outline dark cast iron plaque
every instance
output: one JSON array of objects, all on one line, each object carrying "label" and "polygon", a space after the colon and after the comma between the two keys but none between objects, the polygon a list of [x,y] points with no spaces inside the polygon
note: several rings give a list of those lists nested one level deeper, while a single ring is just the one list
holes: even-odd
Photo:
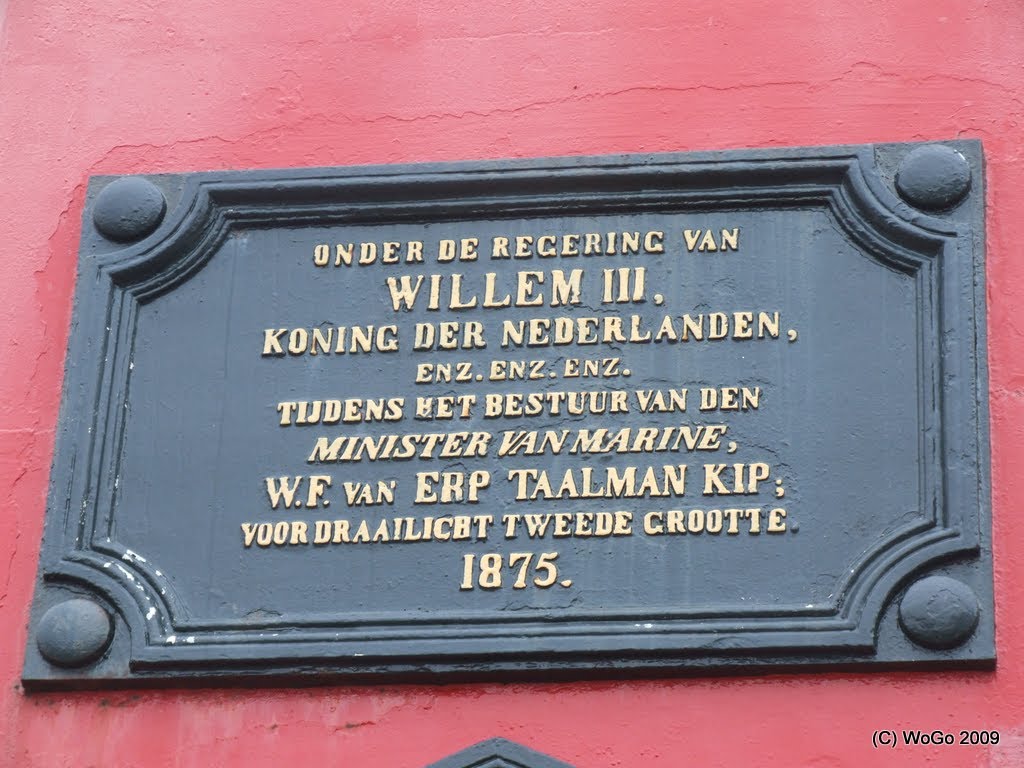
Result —
[{"label": "dark cast iron plaque", "polygon": [[24,679],[32,687],[303,679],[402,680],[537,677],[907,664],[984,666],[994,660],[985,357],[983,165],[979,142],[960,142],[334,169],[204,173],[92,180],[86,204],[66,380]]}]

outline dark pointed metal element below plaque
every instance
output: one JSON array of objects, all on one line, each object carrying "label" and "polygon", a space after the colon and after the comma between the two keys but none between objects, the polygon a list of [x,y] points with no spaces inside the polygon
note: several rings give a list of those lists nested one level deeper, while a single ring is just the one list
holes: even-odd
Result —
[{"label": "dark pointed metal element below plaque", "polygon": [[574,768],[570,765],[511,741],[501,738],[495,738],[478,743],[425,768]]},{"label": "dark pointed metal element below plaque", "polygon": [[983,157],[978,141],[446,164],[94,178],[87,197],[65,386],[23,680],[30,689],[338,680],[409,681],[656,675],[797,668],[986,667],[994,662],[985,324]]}]

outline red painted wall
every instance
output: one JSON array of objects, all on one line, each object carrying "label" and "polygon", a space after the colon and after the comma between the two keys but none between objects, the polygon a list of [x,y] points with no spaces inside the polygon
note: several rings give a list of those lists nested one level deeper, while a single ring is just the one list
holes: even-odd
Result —
[{"label": "red painted wall", "polygon": [[[666,1],[568,0],[349,0],[345,3],[259,0],[0,0],[0,500],[0,766],[340,766],[416,768],[485,738],[502,735],[585,768],[604,766],[1024,766],[1024,539],[1019,524],[1024,491],[1024,260],[1020,245],[1024,235],[1024,5],[1018,0],[735,0]],[[87,176],[101,174],[940,139],[981,137],[988,161],[988,282],[998,659],[995,672],[852,674],[562,684],[358,687],[25,695],[18,684],[42,523],[69,321],[79,227]],[[873,755],[872,730],[901,727],[998,729],[999,747],[908,747]]]}]

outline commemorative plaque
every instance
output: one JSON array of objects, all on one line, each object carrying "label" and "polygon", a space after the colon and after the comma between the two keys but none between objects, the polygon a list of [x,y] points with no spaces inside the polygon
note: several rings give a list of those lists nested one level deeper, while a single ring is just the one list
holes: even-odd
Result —
[{"label": "commemorative plaque", "polygon": [[34,688],[270,681],[495,679],[884,666],[986,666],[994,662],[985,342],[983,161],[979,142],[956,142],[356,168],[208,173],[92,179],[85,207],[74,314],[24,682]]}]

